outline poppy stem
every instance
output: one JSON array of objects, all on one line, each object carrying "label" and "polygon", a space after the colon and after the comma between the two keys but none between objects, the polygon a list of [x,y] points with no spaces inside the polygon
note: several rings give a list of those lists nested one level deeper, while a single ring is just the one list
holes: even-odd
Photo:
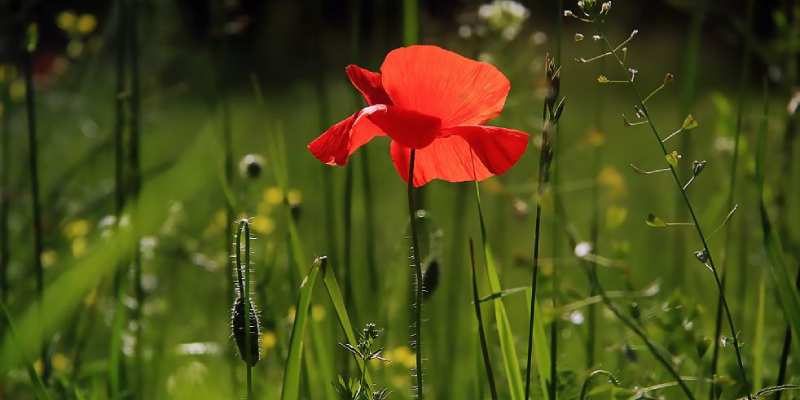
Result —
[{"label": "poppy stem", "polygon": [[416,381],[416,399],[423,400],[423,383],[421,321],[422,295],[422,273],[418,245],[418,238],[416,226],[416,209],[414,203],[414,185],[413,180],[414,174],[415,158],[416,154],[415,149],[411,149],[409,165],[407,191],[410,223],[411,239],[412,243],[411,250],[411,256],[413,264],[415,276],[415,299],[413,303],[414,315],[414,340],[411,346],[415,349],[416,357],[416,365],[415,369]]}]

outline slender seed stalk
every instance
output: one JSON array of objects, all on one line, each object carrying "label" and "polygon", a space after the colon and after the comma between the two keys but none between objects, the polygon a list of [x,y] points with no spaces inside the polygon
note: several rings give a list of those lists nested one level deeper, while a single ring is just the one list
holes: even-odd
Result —
[{"label": "slender seed stalk", "polygon": [[[550,325],[550,367],[549,400],[556,400],[558,396],[558,355],[559,319],[558,315],[554,315]],[[558,121],[554,124],[552,168],[552,193],[554,202],[560,201],[560,188],[559,147],[558,143],[560,138]],[[561,65],[561,42],[563,26],[563,0],[558,0],[558,14],[556,15],[555,60],[556,65]],[[557,234],[561,222],[554,212],[551,225],[552,241],[552,259],[558,259],[561,251],[561,236]],[[558,268],[553,267],[551,280],[552,286],[551,296],[553,309],[558,309],[558,298],[560,289],[558,275]]]},{"label": "slender seed stalk", "polygon": [[11,143],[10,116],[10,108],[11,104],[9,92],[9,86],[6,82],[2,84],[0,96],[1,105],[0,110],[0,145],[2,149],[0,173],[0,299],[4,304],[8,299],[8,295],[7,268],[10,261],[9,232],[9,223],[8,218],[11,193],[9,188],[10,180],[10,147]]},{"label": "slender seed stalk", "polygon": [[[743,363],[736,330],[727,300],[724,294],[724,290],[716,264],[714,262],[706,237],[700,224],[686,190],[681,181],[675,168],[672,164],[667,163],[674,181],[684,201],[685,205],[688,210],[696,232],[703,245],[703,251],[707,257],[706,264],[712,272],[716,283],[727,319],[728,324],[733,338],[739,370],[745,387],[749,387]],[[661,136],[652,119],[640,93],[635,81],[631,81],[629,85],[635,98],[639,108],[658,144],[665,158],[669,154],[661,138]],[[600,34],[608,52],[614,57],[625,74],[629,73],[624,61],[620,59],[615,48],[611,46],[604,32],[600,29]],[[748,390],[748,399],[751,400],[752,398]]]},{"label": "slender seed stalk", "polygon": [[484,329],[477,284],[474,251],[474,244],[471,238],[469,240],[469,246],[472,276],[472,285],[473,303],[478,324],[479,334],[482,354],[486,373],[492,399],[497,400],[498,398],[495,380],[494,379],[490,356],[486,337]]},{"label": "slender seed stalk", "polygon": [[[41,260],[43,249],[43,238],[42,217],[40,199],[40,190],[37,133],[36,129],[35,90],[33,82],[33,75],[32,54],[35,50],[35,42],[23,54],[23,68],[25,80],[27,120],[28,124],[29,164],[29,177],[30,181],[34,240],[33,245],[33,262],[37,294],[37,302],[41,305],[44,288],[44,272]],[[41,329],[38,333],[41,344],[40,352],[43,368],[41,380],[47,383],[50,372],[50,363],[47,349],[48,345]],[[42,310],[39,310],[41,318],[43,317]]]},{"label": "slender seed stalk", "polygon": [[421,310],[423,299],[422,277],[421,262],[419,253],[416,220],[416,209],[414,201],[414,173],[416,150],[411,148],[410,155],[407,192],[412,248],[411,246],[412,254],[411,253],[415,276],[414,282],[415,286],[414,317],[414,339],[413,348],[415,348],[416,358],[416,365],[415,369],[416,379],[416,385],[415,392],[417,400],[424,400],[423,383],[422,348]]},{"label": "slender seed stalk", "polygon": [[[746,39],[744,49],[740,63],[740,73],[737,98],[737,112],[733,154],[731,160],[729,183],[729,190],[727,196],[727,211],[734,207],[734,199],[736,195],[738,160],[743,121],[743,116],[746,105],[746,98],[745,94],[747,79],[749,75],[750,66],[751,40]],[[717,399],[717,392],[715,388],[715,382],[718,366],[718,361],[720,349],[720,341],[722,325],[722,308],[723,299],[721,294],[716,309],[714,343],[710,371],[711,382],[709,388],[709,400]],[[726,249],[724,253],[721,268],[721,292],[724,292],[727,284],[727,265],[730,258]],[[752,25],[754,10],[754,0],[748,0],[747,7],[745,29],[748,33]],[[727,247],[732,241],[732,228],[725,227],[725,242]],[[736,337],[736,331],[731,334]]]},{"label": "slender seed stalk", "polygon": [[[550,169],[554,154],[553,134],[557,132],[558,121],[564,105],[563,99],[558,103],[560,83],[560,69],[552,58],[548,56],[545,62],[545,67],[549,88],[549,92],[543,107],[543,130],[537,182],[537,202],[533,244],[533,266],[531,276],[531,287],[529,328],[528,333],[527,362],[525,381],[525,399],[530,399],[530,388],[533,365],[532,357],[534,344],[534,335],[535,307],[540,258],[539,254],[542,210],[541,205],[542,198],[546,193],[550,178]],[[556,386],[552,385],[555,380],[554,375],[550,375],[549,397],[553,397]],[[556,366],[552,359],[556,357],[556,353],[551,353],[551,368]],[[551,351],[556,350],[557,342],[551,341]],[[555,332],[556,326],[551,325],[551,335]]]}]

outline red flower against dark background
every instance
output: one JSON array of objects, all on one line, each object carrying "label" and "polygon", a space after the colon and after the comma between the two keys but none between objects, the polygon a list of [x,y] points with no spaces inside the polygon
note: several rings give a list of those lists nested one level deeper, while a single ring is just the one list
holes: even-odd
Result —
[{"label": "red flower against dark background", "polygon": [[396,169],[402,178],[407,181],[411,148],[416,149],[413,185],[419,187],[436,178],[450,182],[479,181],[503,173],[516,163],[527,147],[528,135],[523,131],[482,125],[501,113],[510,88],[509,80],[492,65],[472,60],[435,46],[411,46],[393,50],[386,57],[378,74],[351,64],[345,69],[351,81],[362,95],[368,106],[332,126],[308,145],[309,151],[322,162],[331,165],[343,166],[354,151],[377,136],[389,136],[391,140],[390,153]]}]

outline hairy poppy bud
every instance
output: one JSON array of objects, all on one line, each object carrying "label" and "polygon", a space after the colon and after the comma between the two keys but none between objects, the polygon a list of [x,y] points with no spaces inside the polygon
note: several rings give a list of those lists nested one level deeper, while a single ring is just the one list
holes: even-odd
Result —
[{"label": "hairy poppy bud", "polygon": [[[260,359],[260,327],[257,312],[253,303],[248,300],[249,316],[245,323],[245,304],[242,297],[237,297],[231,311],[231,322],[232,332],[241,358],[247,365],[254,366]],[[249,339],[247,336],[247,330],[249,330]]]},{"label": "hairy poppy bud", "polygon": [[437,288],[439,284],[439,264],[437,259],[433,259],[429,264],[425,270],[422,277],[422,281],[423,299],[427,300],[433,293]]}]

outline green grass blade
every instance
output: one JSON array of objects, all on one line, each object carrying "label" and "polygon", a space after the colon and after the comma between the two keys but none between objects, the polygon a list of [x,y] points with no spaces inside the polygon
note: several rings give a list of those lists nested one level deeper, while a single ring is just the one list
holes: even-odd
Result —
[{"label": "green grass blade", "polygon": [[[44,400],[51,399],[43,383],[34,368],[32,363],[26,360],[25,365],[27,373],[34,387],[34,392],[37,399]],[[10,332],[10,340],[15,343],[17,342],[17,331],[11,317],[6,308],[4,303],[0,302],[0,307],[2,310],[3,315]]]},{"label": "green grass blade", "polygon": [[[534,337],[539,339],[534,341],[534,345],[533,354],[535,363],[538,367],[538,373],[540,388],[544,399],[549,399],[548,383],[548,379],[550,375],[550,353],[549,342],[546,334],[545,325],[542,317],[543,313],[537,299],[534,304],[536,315],[541,317],[534,319]],[[527,288],[525,297],[530,298],[531,294],[531,289]],[[526,301],[527,310],[530,315],[530,304]]]},{"label": "green grass blade", "polygon": [[[493,302],[497,328],[505,371],[512,400],[521,399],[523,398],[524,387],[512,330],[505,306],[502,300],[498,300]],[[491,250],[488,244],[484,241],[483,248],[490,288],[492,292],[499,292],[502,290]]]},{"label": "green grass blade", "polygon": [[288,356],[284,373],[281,400],[294,400],[299,398],[301,369],[302,367],[301,357],[303,353],[303,339],[308,320],[313,291],[320,270],[320,266],[326,263],[326,258],[318,258],[314,263],[310,271],[301,284],[300,291],[297,302],[295,319],[292,329]]},{"label": "green grass blade", "polygon": [[766,291],[766,279],[765,281],[763,271],[759,273],[758,294],[755,330],[753,341],[753,388],[761,388],[763,384],[763,376],[765,353],[765,344],[764,335]]},{"label": "green grass blade", "polygon": [[[323,263],[321,267],[323,278],[323,282],[332,304],[335,310],[340,325],[347,339],[348,343],[353,344],[358,343],[358,340],[353,329],[337,279],[335,274],[327,263]],[[361,372],[365,374],[366,382],[372,386],[372,381],[368,370],[364,371],[366,367],[360,357],[353,357]]]}]

